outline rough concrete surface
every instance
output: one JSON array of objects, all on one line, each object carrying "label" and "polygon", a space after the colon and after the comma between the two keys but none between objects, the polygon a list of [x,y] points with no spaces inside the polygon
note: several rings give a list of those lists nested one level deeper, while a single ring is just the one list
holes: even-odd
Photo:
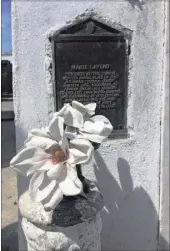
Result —
[{"label": "rough concrete surface", "polygon": [[25,218],[23,218],[22,223],[22,227],[26,237],[28,245],[28,250],[31,251],[81,251],[85,250],[92,251],[101,251],[100,236],[102,225],[100,214],[98,213],[96,216],[82,223],[67,227],[62,227],[54,226],[49,230],[39,225],[36,225],[29,221]]}]

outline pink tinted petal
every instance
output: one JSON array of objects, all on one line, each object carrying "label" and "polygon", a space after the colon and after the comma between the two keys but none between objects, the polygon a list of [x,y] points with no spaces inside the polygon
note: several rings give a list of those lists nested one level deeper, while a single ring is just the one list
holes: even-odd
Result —
[{"label": "pink tinted petal", "polygon": [[41,165],[42,166],[37,169],[40,171],[47,171],[53,167],[52,159],[52,155],[51,158],[44,161],[45,162]]}]

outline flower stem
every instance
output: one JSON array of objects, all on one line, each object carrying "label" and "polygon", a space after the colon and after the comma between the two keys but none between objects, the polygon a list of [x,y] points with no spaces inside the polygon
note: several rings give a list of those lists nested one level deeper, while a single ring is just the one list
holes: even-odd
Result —
[{"label": "flower stem", "polygon": [[76,168],[78,177],[82,183],[83,185],[83,191],[85,194],[89,192],[89,186],[87,182],[85,177],[83,176],[82,172],[81,165],[76,165]]}]

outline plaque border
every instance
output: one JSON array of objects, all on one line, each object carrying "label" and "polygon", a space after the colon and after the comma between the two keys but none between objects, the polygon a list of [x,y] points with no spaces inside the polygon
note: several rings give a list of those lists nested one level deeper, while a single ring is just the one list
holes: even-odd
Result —
[{"label": "plaque border", "polygon": [[58,82],[57,79],[57,71],[56,52],[56,43],[63,42],[63,43],[74,42],[85,42],[106,41],[107,42],[123,39],[125,43],[125,68],[124,79],[125,77],[124,84],[124,115],[123,113],[124,128],[119,130],[113,130],[109,137],[110,139],[113,138],[127,138],[129,137],[127,125],[127,117],[128,97],[128,85],[129,65],[130,45],[129,39],[124,35],[126,34],[121,33],[115,34],[117,33],[103,34],[89,34],[91,35],[85,34],[63,34],[59,33],[51,38],[52,48],[52,64],[53,84],[53,88],[55,100],[54,102],[55,110],[58,110],[60,105],[59,100],[57,97]]}]

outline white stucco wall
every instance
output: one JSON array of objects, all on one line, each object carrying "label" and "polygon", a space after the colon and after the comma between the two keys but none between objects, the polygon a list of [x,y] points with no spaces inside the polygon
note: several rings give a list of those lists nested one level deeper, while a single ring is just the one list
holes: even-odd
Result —
[{"label": "white stucco wall", "polygon": [[[53,97],[47,94],[47,83],[45,68],[45,53],[46,35],[51,28],[56,27],[60,28],[88,9],[92,9],[109,24],[117,23],[132,31],[132,42],[130,59],[128,91],[128,107],[127,111],[129,138],[123,139],[108,140],[95,155],[94,162],[83,169],[87,177],[96,179],[104,197],[105,207],[103,214],[103,221],[102,244],[103,250],[156,250],[157,246],[158,228],[159,200],[160,145],[161,118],[162,100],[164,46],[165,36],[164,32],[165,14],[165,1],[143,1],[142,5],[139,0],[111,1],[82,1],[53,1],[28,1],[14,0],[12,4],[13,53],[14,89],[14,105],[16,124],[16,134],[17,150],[21,148],[29,130],[35,127],[45,126],[49,119],[49,110],[53,111]],[[18,181],[19,196],[27,187],[29,182],[24,178],[19,176]],[[50,105],[49,98],[52,101]]]},{"label": "white stucco wall", "polygon": [[163,96],[164,104],[163,102],[162,120],[161,153],[161,162],[160,185],[160,231],[159,246],[160,250],[166,250],[166,251],[170,250],[170,235],[169,231],[170,227],[170,204],[169,197],[170,199],[169,181],[170,183],[169,175],[170,171],[169,158],[170,151],[169,150],[170,141],[169,132],[170,110],[170,91],[169,93],[170,84],[169,80],[170,72],[169,62],[170,56],[170,42],[169,35],[170,19],[169,15],[170,11],[170,2],[168,1],[166,2],[167,6],[166,17],[167,15],[165,26],[166,37],[165,50],[165,66],[164,79],[163,92]]}]

